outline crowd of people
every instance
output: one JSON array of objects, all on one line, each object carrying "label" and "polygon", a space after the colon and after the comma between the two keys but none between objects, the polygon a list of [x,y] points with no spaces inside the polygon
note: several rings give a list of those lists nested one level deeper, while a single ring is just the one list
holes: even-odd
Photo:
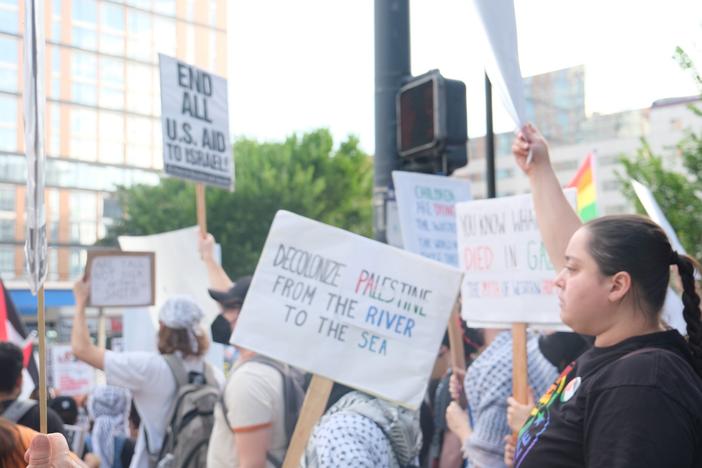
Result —
[{"label": "crowd of people", "polygon": [[[674,251],[660,226],[639,216],[606,216],[583,225],[565,198],[551,165],[546,140],[529,124],[515,138],[512,149],[517,163],[529,179],[539,228],[550,259],[556,270],[562,320],[573,332],[529,332],[527,336],[527,365],[530,402],[519,402],[512,397],[512,334],[506,330],[462,328],[467,369],[452,368],[446,338],[439,350],[423,404],[415,411],[335,383],[323,416],[314,427],[299,467],[518,467],[702,467],[702,326],[695,270],[700,268],[691,258]],[[11,344],[0,344],[0,458],[4,466],[63,467],[87,466],[144,468],[161,467],[280,467],[285,457],[309,377],[298,370],[245,349],[237,349],[237,359],[225,376],[203,358],[210,344],[202,325],[203,311],[189,296],[169,297],[160,309],[155,353],[109,351],[92,343],[85,317],[90,281],[83,279],[74,284],[76,307],[71,343],[75,357],[104,372],[108,385],[98,386],[84,403],[62,397],[50,402],[49,431],[61,434],[84,413],[89,435],[80,453],[60,435],[38,436],[38,405],[17,398],[22,384],[22,352]],[[232,280],[213,258],[214,238],[208,234],[197,245],[207,268],[212,297],[220,304],[220,313],[211,326],[211,336],[217,342],[228,343],[248,291],[251,276]],[[673,270],[681,278],[686,337],[661,322],[661,310]]]}]

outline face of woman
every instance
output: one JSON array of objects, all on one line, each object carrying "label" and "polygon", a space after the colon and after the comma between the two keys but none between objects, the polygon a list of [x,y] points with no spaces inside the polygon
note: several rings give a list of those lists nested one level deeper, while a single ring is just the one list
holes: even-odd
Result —
[{"label": "face of woman", "polygon": [[611,303],[608,296],[611,288],[611,282],[609,278],[602,275],[595,261],[589,252],[589,245],[590,233],[584,228],[580,228],[572,237],[566,250],[566,264],[562,271],[557,275],[555,283],[559,290],[560,316],[564,323],[579,333],[589,335],[598,335],[609,328],[613,322],[616,309],[615,305]]}]

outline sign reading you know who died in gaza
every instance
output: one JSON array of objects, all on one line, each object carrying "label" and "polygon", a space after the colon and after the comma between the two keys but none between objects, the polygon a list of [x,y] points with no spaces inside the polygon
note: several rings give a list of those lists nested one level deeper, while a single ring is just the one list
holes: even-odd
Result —
[{"label": "sign reading you know who died in gaza", "polygon": [[164,165],[165,172],[170,175],[230,190],[234,189],[234,164],[229,137],[227,83],[225,79],[202,70],[171,57],[159,54]]},{"label": "sign reading you know who died in gaza", "polygon": [[420,406],[460,285],[461,274],[456,268],[287,212],[279,211],[274,220],[232,338],[232,343],[336,381],[412,408]]},{"label": "sign reading you know who died in gaza", "polygon": [[[523,322],[551,326],[561,324],[554,281],[556,273],[553,269],[542,241],[536,220],[531,193],[494,199],[470,201],[456,205],[456,215],[459,263],[464,273],[462,288],[462,317],[472,326],[485,326]],[[565,194],[571,205],[575,206],[575,189],[566,189]]]}]

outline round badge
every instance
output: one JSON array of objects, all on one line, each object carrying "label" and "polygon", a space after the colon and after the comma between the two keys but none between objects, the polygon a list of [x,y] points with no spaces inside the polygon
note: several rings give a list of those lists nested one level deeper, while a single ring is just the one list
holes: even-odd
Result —
[{"label": "round badge", "polygon": [[581,377],[577,377],[570,381],[565,388],[561,400],[562,402],[566,402],[570,400],[575,394],[579,388],[581,384]]}]

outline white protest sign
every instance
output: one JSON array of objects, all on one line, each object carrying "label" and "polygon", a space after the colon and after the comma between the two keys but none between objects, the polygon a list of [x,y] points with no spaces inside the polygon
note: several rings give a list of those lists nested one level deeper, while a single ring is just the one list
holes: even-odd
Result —
[{"label": "white protest sign", "polygon": [[363,237],[284,211],[279,211],[275,217],[233,335],[232,343],[341,383],[412,408],[420,406],[460,286],[461,274],[457,269]]},{"label": "white protest sign", "polygon": [[92,390],[95,383],[95,371],[93,367],[75,358],[70,345],[53,345],[51,349],[53,385],[57,390],[60,395],[75,396],[89,394]]},{"label": "white protest sign", "polygon": [[[144,310],[128,309],[124,311],[124,351],[156,351],[156,337],[158,322],[158,309],[173,294],[186,294],[192,297],[205,313],[201,326],[206,333],[210,334],[210,325],[220,310],[220,306],[208,295],[209,281],[206,267],[198,251],[199,228],[195,226],[187,228],[148,236],[120,236],[118,240],[121,248],[130,251],[154,251],[158,274],[155,283],[155,305]],[[208,361],[219,368],[223,366],[220,346],[211,346],[207,356]]]},{"label": "white protest sign", "polygon": [[[462,287],[462,317],[469,323],[479,327],[481,322],[506,324],[524,322],[533,324],[550,325],[561,324],[554,280],[556,275],[549,260],[539,232],[531,194],[459,203],[456,207],[459,260],[461,269],[465,272]],[[565,193],[571,205],[575,207],[576,189],[565,189]]]},{"label": "white protest sign", "polygon": [[87,264],[87,270],[90,281],[90,305],[96,307],[131,307],[146,306],[154,304],[154,254],[150,252],[116,252],[89,252]]},{"label": "white protest sign", "polygon": [[217,76],[168,56],[159,53],[161,96],[161,111],[163,142],[164,170],[169,175],[232,190],[234,186],[234,162],[229,139],[228,103],[227,82],[224,78]]},{"label": "white protest sign", "polygon": [[484,51],[486,72],[514,123],[521,128],[526,122],[526,101],[524,97],[524,86],[519,63],[517,34],[514,5],[514,0],[473,0],[474,13],[478,21],[474,21],[475,26],[483,33],[480,37],[484,43],[480,45]]},{"label": "white protest sign", "polygon": [[455,203],[471,200],[470,185],[468,181],[441,176],[397,171],[392,172],[394,183],[404,248],[409,251],[457,267],[459,266],[457,251]]}]

